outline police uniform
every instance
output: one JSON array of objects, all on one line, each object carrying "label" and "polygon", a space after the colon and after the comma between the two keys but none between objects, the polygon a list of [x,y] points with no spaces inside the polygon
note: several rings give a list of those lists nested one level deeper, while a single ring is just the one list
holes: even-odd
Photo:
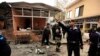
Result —
[{"label": "police uniform", "polygon": [[96,56],[97,48],[97,44],[98,36],[96,32],[96,30],[92,29],[89,31],[89,35],[90,39],[89,38],[90,42],[90,48],[89,49],[88,56]]},{"label": "police uniform", "polygon": [[[90,43],[90,48],[89,49],[88,56],[100,56],[100,31],[99,33],[100,29],[98,27],[97,30],[92,29],[89,31]],[[98,32],[98,30],[99,30],[99,31]]]},{"label": "police uniform", "polygon": [[0,56],[10,56],[11,54],[11,49],[9,45],[7,44],[6,39],[4,36],[0,35]]},{"label": "police uniform", "polygon": [[80,56],[80,47],[84,46],[83,45],[81,33],[80,29],[76,27],[71,28],[70,26],[65,26],[60,22],[58,22],[61,27],[66,31],[68,36],[67,37],[67,44],[68,52],[68,56],[72,56],[72,52],[74,51],[74,55],[76,56]]},{"label": "police uniform", "polygon": [[98,27],[96,31],[97,35],[98,35],[97,46],[97,56],[100,56],[100,27]]}]

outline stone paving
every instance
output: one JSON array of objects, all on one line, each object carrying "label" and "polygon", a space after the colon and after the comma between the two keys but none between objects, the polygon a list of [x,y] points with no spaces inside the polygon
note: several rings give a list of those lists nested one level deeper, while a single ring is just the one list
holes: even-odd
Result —
[{"label": "stone paving", "polygon": [[[61,52],[55,52],[55,47],[56,49],[55,45],[50,45],[50,47],[49,48],[41,47],[41,44],[39,43],[33,43],[31,44],[18,44],[16,45],[10,44],[12,51],[12,55],[10,56],[68,56],[67,53],[67,47],[64,43],[61,47]],[[88,49],[89,47],[87,43],[86,45],[85,43],[84,48],[85,49],[81,50],[81,56],[87,56]],[[37,54],[36,51],[37,47],[38,48],[44,51],[46,53],[42,54]],[[74,56],[74,55],[73,54],[73,56]]]}]

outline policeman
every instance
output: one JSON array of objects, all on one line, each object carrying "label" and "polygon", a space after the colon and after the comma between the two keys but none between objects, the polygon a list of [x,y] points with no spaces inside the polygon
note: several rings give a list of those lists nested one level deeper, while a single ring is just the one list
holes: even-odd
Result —
[{"label": "policeman", "polygon": [[96,56],[97,50],[98,37],[99,37],[97,33],[96,32],[95,28],[93,28],[89,30],[89,34],[90,40],[89,38],[90,42],[90,48],[89,49],[88,56]]},{"label": "policeman", "polygon": [[6,38],[2,35],[0,33],[0,56],[10,56],[11,54],[11,49],[9,45],[7,43]]},{"label": "policeman", "polygon": [[57,22],[53,27],[53,31],[54,29],[53,34],[55,39],[56,47],[56,51],[59,52],[60,52],[61,40],[61,29],[59,25],[58,24]]},{"label": "policeman", "polygon": [[97,52],[96,56],[100,56],[100,27],[98,27],[96,32],[98,36],[98,37],[97,40],[98,38],[97,43]]},{"label": "policeman", "polygon": [[53,40],[55,40],[56,33],[55,28],[56,30],[56,24],[52,26],[52,30]]},{"label": "policeman", "polygon": [[59,25],[64,29],[66,30],[64,31],[66,31],[68,36],[67,37],[67,44],[68,52],[68,56],[72,56],[72,52],[74,52],[74,56],[80,56],[80,47],[83,48],[83,44],[82,39],[81,32],[79,28],[75,26],[75,24],[74,20],[71,20],[69,26],[65,26],[65,25],[58,21]]}]

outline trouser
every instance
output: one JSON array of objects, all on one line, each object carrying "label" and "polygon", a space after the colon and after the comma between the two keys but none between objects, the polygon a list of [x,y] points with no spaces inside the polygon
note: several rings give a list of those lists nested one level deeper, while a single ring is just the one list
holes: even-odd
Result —
[{"label": "trouser", "polygon": [[97,45],[93,44],[91,44],[89,49],[88,56],[97,56]]},{"label": "trouser", "polygon": [[98,41],[97,50],[97,56],[100,56],[100,43]]},{"label": "trouser", "polygon": [[[98,48],[97,51],[97,56],[100,56],[100,48]],[[96,55],[95,54],[95,56],[96,56]]]},{"label": "trouser", "polygon": [[88,56],[100,56],[100,46],[99,46],[95,43],[93,44],[91,44],[89,49]]},{"label": "trouser", "polygon": [[49,38],[47,37],[43,37],[42,40],[42,45],[49,45]]},{"label": "trouser", "polygon": [[57,50],[59,50],[61,45],[61,37],[55,37],[56,49]]},{"label": "trouser", "polygon": [[63,38],[65,38],[65,36],[66,32],[63,32]]},{"label": "trouser", "polygon": [[79,44],[75,44],[71,43],[69,45],[69,42],[67,46],[68,52],[68,56],[72,56],[72,52],[74,52],[74,56],[80,56],[80,48]]},{"label": "trouser", "polygon": [[53,34],[53,40],[55,40],[55,34]]}]

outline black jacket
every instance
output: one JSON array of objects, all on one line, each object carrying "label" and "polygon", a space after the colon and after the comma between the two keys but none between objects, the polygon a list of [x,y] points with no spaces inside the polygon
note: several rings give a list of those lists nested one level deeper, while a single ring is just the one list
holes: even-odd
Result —
[{"label": "black jacket", "polygon": [[0,36],[0,56],[10,56],[11,54],[11,49],[9,45],[8,45],[5,37],[1,35]]},{"label": "black jacket", "polygon": [[99,36],[96,32],[96,31],[92,29],[89,31],[89,35],[90,39],[89,39],[91,43],[92,44],[93,44],[97,45]]},{"label": "black jacket", "polygon": [[54,25],[52,28],[52,30],[54,37],[61,37],[61,35],[60,26],[58,25]]},{"label": "black jacket", "polygon": [[73,29],[72,30],[70,26],[64,26],[62,23],[58,22],[59,23],[59,27],[60,26],[66,31],[68,35],[67,38],[67,42],[69,43],[73,41],[74,41],[79,44],[82,45],[83,45],[81,32],[79,28]]},{"label": "black jacket", "polygon": [[50,29],[49,28],[45,28],[43,31],[43,37],[44,37],[48,38],[50,34]]}]

